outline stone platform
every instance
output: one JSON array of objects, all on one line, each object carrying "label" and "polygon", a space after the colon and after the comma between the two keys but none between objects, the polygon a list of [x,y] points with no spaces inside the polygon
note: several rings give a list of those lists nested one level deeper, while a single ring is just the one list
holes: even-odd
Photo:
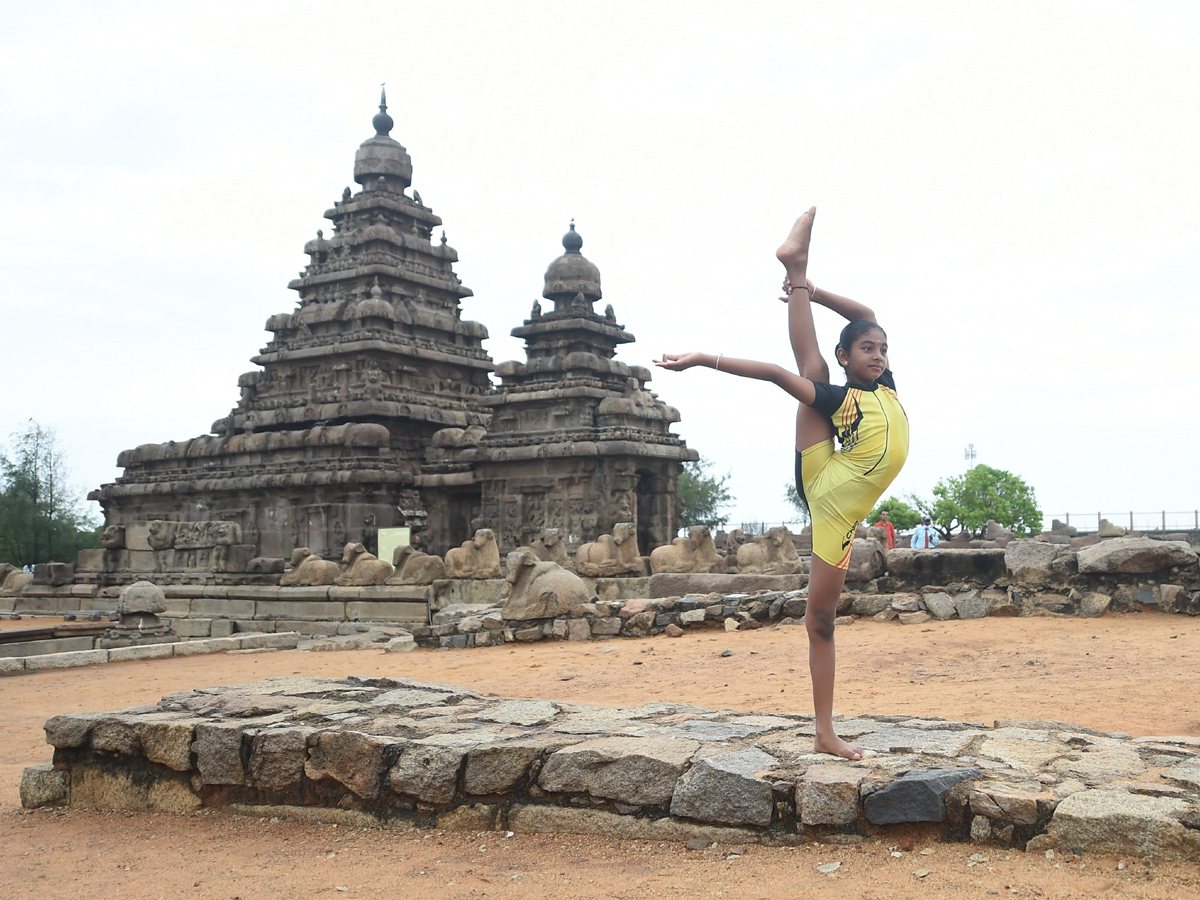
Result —
[{"label": "stone platform", "polygon": [[58,715],[45,724],[54,764],[27,768],[21,786],[22,805],[189,811],[218,806],[237,812],[406,828],[596,833],[625,838],[780,843],[814,840],[851,843],[900,823],[941,822],[944,840],[1022,846],[1032,850],[1063,848],[1161,858],[1200,859],[1200,737],[1131,738],[1057,722],[1009,719],[988,725],[896,716],[841,719],[838,731],[869,751],[858,763],[812,753],[812,717],[711,710],[672,702],[620,709],[538,700],[497,699],[457,686],[396,679],[294,677],[172,694],[154,705],[104,713]]}]

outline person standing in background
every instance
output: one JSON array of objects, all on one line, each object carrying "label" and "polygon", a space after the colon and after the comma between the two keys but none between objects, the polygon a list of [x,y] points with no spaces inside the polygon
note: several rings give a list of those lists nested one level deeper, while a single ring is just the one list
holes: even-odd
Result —
[{"label": "person standing in background", "polygon": [[909,546],[914,549],[931,549],[937,547],[940,542],[940,538],[937,532],[932,526],[930,516],[923,516],[921,524],[916,527]]},{"label": "person standing in background", "polygon": [[895,536],[896,534],[894,525],[890,520],[890,513],[887,509],[881,511],[880,516],[880,520],[872,527],[880,527],[884,529],[887,539],[887,546],[889,550],[895,548]]}]

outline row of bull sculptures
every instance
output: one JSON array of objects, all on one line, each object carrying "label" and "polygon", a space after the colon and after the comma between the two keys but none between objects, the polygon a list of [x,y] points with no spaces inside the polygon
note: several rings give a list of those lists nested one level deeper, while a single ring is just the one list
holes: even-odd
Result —
[{"label": "row of bull sculptures", "polygon": [[[719,553],[708,526],[693,526],[687,535],[653,550],[648,560],[640,554],[633,523],[617,523],[612,532],[579,547],[572,559],[558,529],[547,528],[528,546],[519,547],[514,553],[526,553],[533,561],[551,563],[583,577],[643,576],[649,573],[739,573],[777,575],[802,573],[803,564],[787,527],[777,527],[749,542],[740,541],[737,531],[730,536],[725,554]],[[429,584],[444,578],[488,579],[506,577],[493,530],[480,528],[471,539],[448,551],[443,559],[407,545],[395,549],[391,563],[374,556],[359,542],[345,545],[341,564],[319,557],[306,548],[297,548],[280,582],[282,586],[334,585],[349,586]]]}]

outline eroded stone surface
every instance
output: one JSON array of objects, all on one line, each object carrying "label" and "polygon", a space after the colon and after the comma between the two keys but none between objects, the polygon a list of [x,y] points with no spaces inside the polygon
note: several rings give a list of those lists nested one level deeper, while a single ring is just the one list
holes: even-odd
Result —
[{"label": "eroded stone surface", "polygon": [[838,720],[838,731],[871,751],[859,762],[814,753],[811,716],[718,711],[672,702],[620,709],[541,700],[489,698],[457,686],[400,679],[295,677],[171,694],[155,705],[102,713],[55,716],[46,723],[47,739],[55,746],[54,767],[31,767],[22,790],[23,804],[189,812],[204,805],[259,809],[315,808],[350,821],[481,829],[588,831],[618,837],[786,842],[865,832],[897,822],[943,822],[946,837],[1008,843],[1038,835],[1049,846],[1200,859],[1196,825],[1200,819],[1200,739],[1186,736],[1135,739],[1050,720],[999,720],[991,727],[930,717],[867,716]]}]

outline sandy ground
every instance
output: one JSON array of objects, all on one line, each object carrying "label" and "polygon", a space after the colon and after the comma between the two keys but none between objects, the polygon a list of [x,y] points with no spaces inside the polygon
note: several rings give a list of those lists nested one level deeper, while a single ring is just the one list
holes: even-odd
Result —
[{"label": "sandy ground", "polygon": [[[771,898],[801,894],[814,898],[980,897],[1200,897],[1199,867],[1096,856],[1026,854],[1020,851],[936,842],[936,831],[913,827],[861,845],[782,848],[719,846],[696,852],[677,845],[589,837],[366,830],[241,818],[210,810],[186,817],[141,813],[19,810],[18,785],[22,768],[51,760],[40,725],[53,713],[112,709],[152,701],[172,691],[292,674],[402,676],[467,685],[490,694],[623,706],[664,699],[742,710],[808,712],[810,704],[803,628],[741,632],[693,631],[682,637],[571,644],[557,643],[390,655],[381,651],[245,653],[126,663],[0,678],[0,703],[6,723],[0,738],[0,897],[234,898],[345,897],[499,898],[650,897]],[[844,714],[918,714],[989,723],[996,718],[1053,718],[1135,735],[1200,734],[1200,619],[1145,613],[1096,618],[989,619],[905,626],[864,621],[837,630],[840,661],[837,708]],[[833,874],[817,873],[818,864],[841,863]]]}]

